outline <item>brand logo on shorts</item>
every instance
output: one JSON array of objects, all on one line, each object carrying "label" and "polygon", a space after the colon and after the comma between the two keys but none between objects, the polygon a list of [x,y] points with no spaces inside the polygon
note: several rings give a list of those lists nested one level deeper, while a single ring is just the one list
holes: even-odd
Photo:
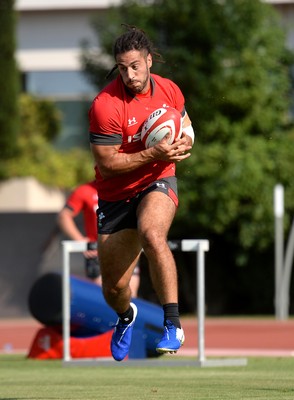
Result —
[{"label": "brand logo on shorts", "polygon": [[102,212],[101,211],[98,215],[98,225],[100,229],[102,226],[102,222],[105,217],[104,213]]}]

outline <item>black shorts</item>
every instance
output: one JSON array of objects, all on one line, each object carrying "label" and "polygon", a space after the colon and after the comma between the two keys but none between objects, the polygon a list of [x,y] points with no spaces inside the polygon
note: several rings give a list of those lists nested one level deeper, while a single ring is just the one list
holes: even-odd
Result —
[{"label": "black shorts", "polygon": [[110,234],[125,229],[137,229],[137,220],[136,211],[140,202],[145,195],[152,191],[158,191],[164,193],[172,199],[176,205],[178,205],[177,182],[177,178],[173,176],[173,177],[162,178],[153,182],[144,190],[136,195],[135,197],[121,200],[114,202],[105,201],[100,199],[98,201],[99,206],[97,210],[97,221],[99,234]]}]

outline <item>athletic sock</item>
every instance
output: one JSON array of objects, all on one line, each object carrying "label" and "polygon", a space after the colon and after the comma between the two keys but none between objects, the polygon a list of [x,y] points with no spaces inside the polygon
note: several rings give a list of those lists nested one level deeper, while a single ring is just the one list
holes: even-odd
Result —
[{"label": "athletic sock", "polygon": [[133,308],[130,306],[128,310],[126,312],[122,313],[117,313],[117,314],[121,321],[125,324],[129,324],[133,321],[133,317],[134,311],[133,313]]},{"label": "athletic sock", "polygon": [[171,321],[176,328],[181,328],[180,320],[179,318],[179,314],[178,303],[170,303],[163,305],[164,315],[164,323],[166,326],[166,322],[167,320]]}]

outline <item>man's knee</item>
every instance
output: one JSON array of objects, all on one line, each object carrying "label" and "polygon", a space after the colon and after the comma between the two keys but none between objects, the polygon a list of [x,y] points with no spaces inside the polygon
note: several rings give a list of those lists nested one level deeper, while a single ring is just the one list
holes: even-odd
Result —
[{"label": "man's knee", "polygon": [[155,230],[149,230],[151,231],[145,233],[141,238],[141,242],[145,252],[151,251],[156,252],[160,251],[167,246],[167,241],[166,236],[161,234]]}]

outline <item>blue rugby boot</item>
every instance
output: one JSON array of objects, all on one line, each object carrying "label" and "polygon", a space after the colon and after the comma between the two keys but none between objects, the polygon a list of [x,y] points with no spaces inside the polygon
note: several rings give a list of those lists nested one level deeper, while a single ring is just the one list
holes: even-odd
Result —
[{"label": "blue rugby boot", "polygon": [[113,333],[111,343],[111,351],[113,358],[117,361],[122,361],[128,354],[131,343],[133,327],[136,319],[137,313],[137,306],[133,303],[129,303],[133,310],[133,321],[129,324],[124,324],[119,318],[118,320]]},{"label": "blue rugby boot", "polygon": [[184,334],[184,332],[182,328],[177,328],[173,325],[171,321],[167,320],[165,325],[164,328],[164,333],[162,338],[158,344],[155,350],[159,353],[176,353],[183,344],[185,339]]}]

